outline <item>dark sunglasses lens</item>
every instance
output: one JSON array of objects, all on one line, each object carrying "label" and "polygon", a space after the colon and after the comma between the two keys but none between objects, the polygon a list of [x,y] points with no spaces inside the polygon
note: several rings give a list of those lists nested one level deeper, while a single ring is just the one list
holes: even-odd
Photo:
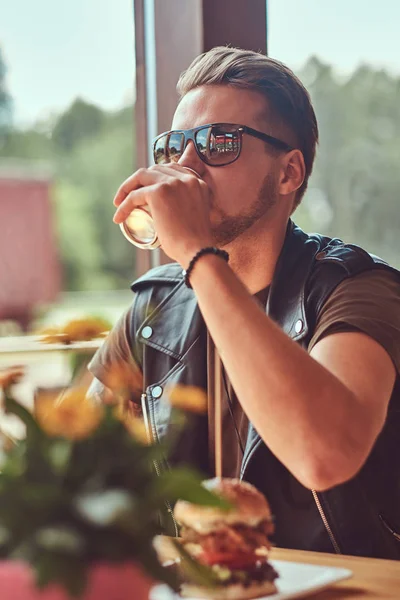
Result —
[{"label": "dark sunglasses lens", "polygon": [[169,161],[167,159],[166,149],[167,139],[167,135],[164,135],[156,140],[154,144],[153,151],[153,158],[155,164],[164,164]]},{"label": "dark sunglasses lens", "polygon": [[171,133],[168,138],[167,152],[168,156],[168,162],[172,162],[177,163],[182,154],[183,138],[183,133]]},{"label": "dark sunglasses lens", "polygon": [[157,139],[154,145],[154,160],[155,164],[166,164],[178,161],[182,153],[183,137],[183,133],[170,133],[172,134],[167,134]]},{"label": "dark sunglasses lens", "polygon": [[221,165],[228,164],[236,159],[240,150],[240,133],[236,130],[230,131],[221,126],[212,126],[211,128],[203,129],[196,133],[196,144],[199,151],[204,157],[205,161],[211,165]]}]

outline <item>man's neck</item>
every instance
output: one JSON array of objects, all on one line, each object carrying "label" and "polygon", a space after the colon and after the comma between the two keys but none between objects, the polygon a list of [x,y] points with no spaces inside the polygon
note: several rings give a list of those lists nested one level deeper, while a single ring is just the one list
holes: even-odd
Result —
[{"label": "man's neck", "polygon": [[268,227],[264,224],[260,223],[259,227],[253,227],[231,243],[226,248],[230,256],[229,263],[234,272],[246,286],[251,294],[254,294],[268,286],[272,280],[277,262],[282,249],[286,233],[287,223],[280,224],[279,227],[276,223]]}]

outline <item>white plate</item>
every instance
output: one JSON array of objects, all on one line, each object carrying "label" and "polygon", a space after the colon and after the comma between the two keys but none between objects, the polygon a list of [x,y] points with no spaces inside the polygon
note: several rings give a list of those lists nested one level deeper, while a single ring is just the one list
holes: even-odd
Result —
[{"label": "white plate", "polygon": [[[348,569],[275,560],[269,561],[279,574],[279,578],[275,582],[279,593],[261,597],[257,600],[287,600],[297,598],[301,598],[326,588],[338,582],[351,577],[353,572]],[[181,595],[172,593],[168,586],[164,585],[154,587],[150,594],[149,600],[181,600]]]}]

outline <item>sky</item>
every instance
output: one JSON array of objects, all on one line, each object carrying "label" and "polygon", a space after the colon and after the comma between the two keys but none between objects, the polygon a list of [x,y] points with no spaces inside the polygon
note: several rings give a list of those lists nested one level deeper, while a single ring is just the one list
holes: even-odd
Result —
[{"label": "sky", "polygon": [[0,44],[8,69],[7,86],[15,102],[15,121],[19,123],[30,123],[52,112],[58,112],[68,106],[77,95],[106,108],[117,108],[132,97],[134,86],[134,45],[133,4],[132,0],[0,0]]},{"label": "sky", "polygon": [[339,72],[347,75],[360,64],[365,62],[378,68],[384,67],[394,74],[400,75],[400,2],[395,0],[333,0],[268,0],[268,18],[269,54],[288,64],[293,69],[300,68],[311,54],[316,54],[323,60],[336,66]]},{"label": "sky", "polygon": [[[54,0],[0,0],[0,46],[8,68],[7,87],[14,100],[14,116],[16,124],[27,126],[54,113],[62,111],[78,96],[107,109],[115,109],[132,99],[134,92],[134,45],[133,0],[69,0],[65,2]],[[339,73],[348,74],[361,63],[365,62],[400,75],[400,44],[399,40],[400,0],[382,0],[369,3],[365,0],[268,0],[269,53],[295,70],[301,67],[310,55],[317,54],[321,59],[334,65]],[[242,0],[247,2],[251,11],[251,0]]]}]

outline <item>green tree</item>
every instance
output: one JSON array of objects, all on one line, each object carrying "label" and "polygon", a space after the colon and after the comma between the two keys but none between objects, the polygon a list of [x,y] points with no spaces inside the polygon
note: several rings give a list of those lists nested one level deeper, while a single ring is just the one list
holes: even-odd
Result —
[{"label": "green tree", "polygon": [[320,126],[320,145],[314,170],[304,202],[295,218],[309,229],[316,229],[329,235],[339,236],[346,241],[356,243],[400,267],[400,239],[398,233],[400,226],[399,194],[400,182],[400,77],[364,65],[355,70],[348,79],[338,76],[332,67],[314,57],[308,61],[300,75],[310,91]]},{"label": "green tree", "polygon": [[102,110],[94,105],[77,98],[65,113],[61,115],[55,124],[53,131],[53,140],[57,148],[66,151],[71,151],[78,143],[87,138],[96,136],[101,130],[104,123],[104,114]]},{"label": "green tree", "polygon": [[135,250],[122,235],[118,227],[112,222],[113,210],[112,200],[121,182],[133,172],[135,161],[133,143],[133,108],[130,106],[120,111],[104,115],[104,126],[98,135],[81,140],[69,154],[59,159],[57,165],[57,178],[60,185],[56,199],[62,254],[70,289],[93,289],[126,288],[130,280],[134,278]]},{"label": "green tree", "polygon": [[92,217],[85,188],[74,185],[67,180],[58,180],[54,186],[54,193],[56,224],[56,232],[64,276],[65,286],[68,290],[109,289],[111,281],[101,272],[101,249],[97,243],[96,222]]},{"label": "green tree", "polygon": [[1,46],[0,49],[0,149],[5,142],[5,134],[10,130],[12,122],[12,101],[6,86],[6,71],[7,71],[5,62],[3,58]]},{"label": "green tree", "polygon": [[13,128],[6,136],[2,147],[0,147],[0,156],[10,158],[30,160],[46,160],[52,162],[55,160],[54,147],[52,141],[47,134],[35,128],[31,128],[23,130]]},{"label": "green tree", "polygon": [[[119,111],[107,112],[92,106],[82,108],[82,102],[77,100],[62,114],[57,117],[52,116],[28,129],[12,128],[0,152],[0,157],[22,160],[26,163],[45,161],[54,180],[52,197],[55,216],[54,223],[64,275],[64,289],[69,290],[93,290],[125,288],[134,277],[135,251],[122,235],[119,229],[112,221],[113,210],[112,199],[121,181],[133,172],[135,162],[133,143],[133,107],[129,106]],[[70,133],[76,132],[71,147],[59,143],[62,129],[68,130],[68,122],[71,127]],[[89,115],[88,121],[79,129],[78,124],[85,114]]]}]

